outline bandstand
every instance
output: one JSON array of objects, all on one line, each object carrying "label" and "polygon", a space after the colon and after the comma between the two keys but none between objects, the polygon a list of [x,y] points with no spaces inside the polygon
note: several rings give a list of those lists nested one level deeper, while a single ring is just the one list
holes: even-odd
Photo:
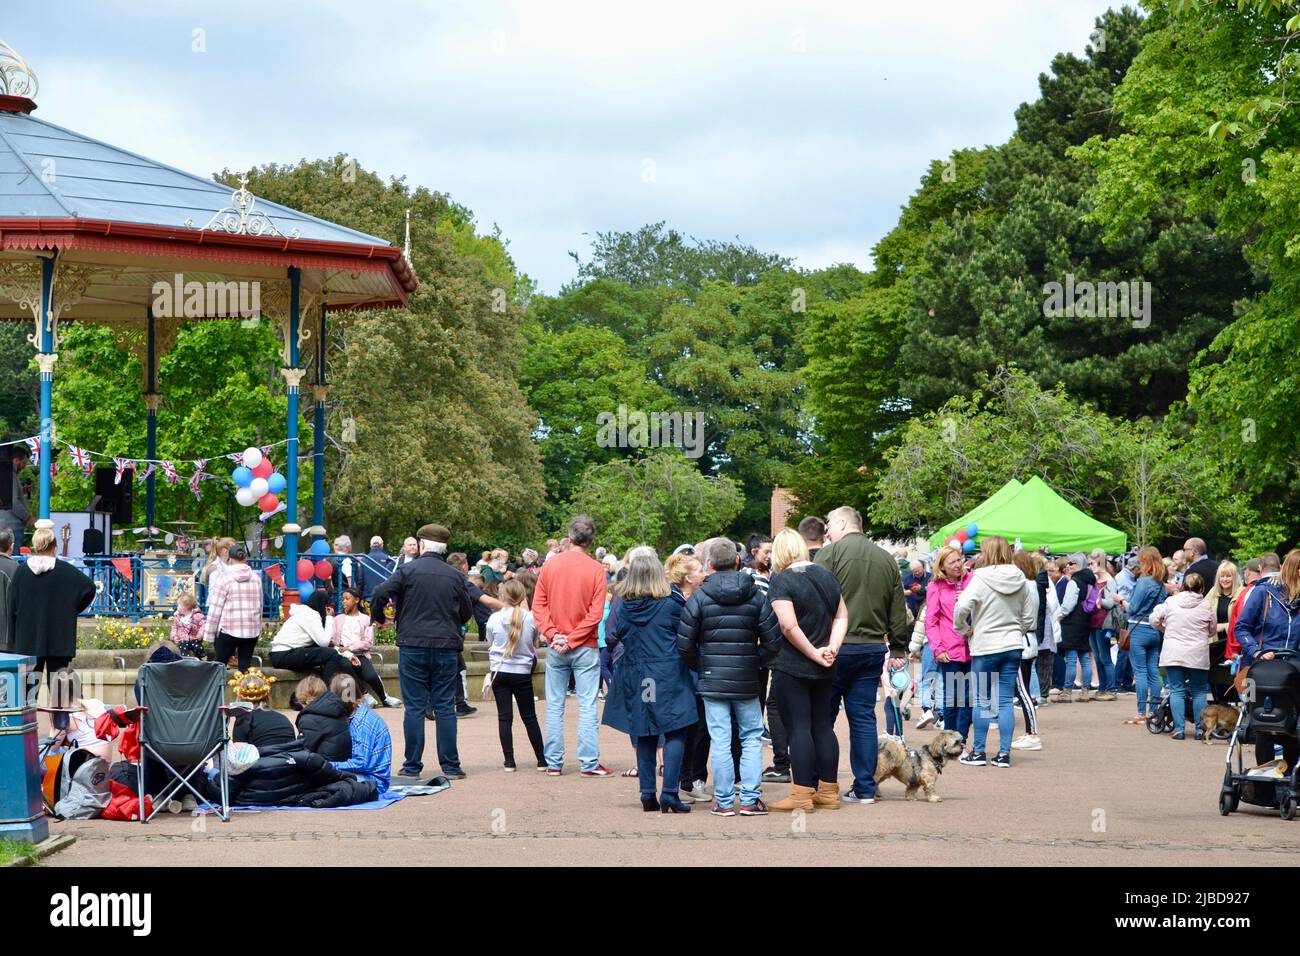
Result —
[{"label": "bandstand", "polygon": [[[274,323],[283,341],[281,370],[288,396],[283,535],[286,601],[296,600],[299,541],[306,518],[299,505],[299,424],[301,388],[309,386],[314,407],[312,530],[323,536],[327,316],[340,310],[403,307],[417,283],[406,251],[390,242],[252,196],[244,182],[235,190],[36,118],[37,78],[17,54],[0,42],[0,320],[28,322],[40,378],[39,493],[39,527],[50,527],[51,449],[63,444],[52,399],[61,326],[71,322],[105,325],[138,342],[143,375],[141,399],[147,411],[146,463],[157,459],[158,360],[173,347],[181,324],[196,321],[268,321]],[[145,478],[145,526],[155,528],[155,474]],[[163,290],[203,290],[201,297],[164,295]]]}]

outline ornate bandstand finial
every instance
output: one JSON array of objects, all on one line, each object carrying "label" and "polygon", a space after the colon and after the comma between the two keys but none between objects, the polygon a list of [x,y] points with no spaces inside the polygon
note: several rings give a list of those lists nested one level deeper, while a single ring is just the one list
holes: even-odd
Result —
[{"label": "ornate bandstand finial", "polygon": [[29,99],[34,99],[39,89],[39,84],[35,73],[22,57],[5,42],[0,39],[0,95],[23,97]]},{"label": "ornate bandstand finial", "polygon": [[[256,199],[247,189],[247,174],[240,176],[240,187],[231,194],[231,205],[216,212],[202,231],[219,231],[231,234],[276,237],[297,239],[301,231],[295,228],[287,238],[280,232],[270,217],[263,212],[255,209]],[[186,219],[183,224],[189,228],[198,228],[192,219]]]},{"label": "ornate bandstand finial", "polygon": [[411,211],[408,207],[405,212],[405,234],[403,255],[408,266],[412,265],[411,256],[411,235],[410,231]]}]

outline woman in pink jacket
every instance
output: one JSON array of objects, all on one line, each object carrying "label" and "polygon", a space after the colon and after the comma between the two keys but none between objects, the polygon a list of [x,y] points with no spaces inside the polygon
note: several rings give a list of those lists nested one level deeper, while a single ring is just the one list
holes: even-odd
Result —
[{"label": "woman in pink jacket", "polygon": [[331,644],[341,650],[351,661],[358,679],[368,685],[377,700],[375,706],[385,705],[391,707],[401,706],[401,699],[387,695],[382,681],[369,657],[369,653],[374,643],[373,626],[369,616],[360,613],[361,596],[357,588],[347,587],[342,592],[342,613],[330,617],[329,629]]},{"label": "woman in pink jacket", "polygon": [[962,551],[945,546],[936,553],[933,577],[927,588],[925,621],[926,637],[936,661],[942,683],[943,726],[960,734],[964,743],[968,737],[972,722],[972,698],[970,694],[969,677],[971,668],[969,647],[965,638],[954,629],[954,610],[958,596],[965,584]]},{"label": "woman in pink jacket", "polygon": [[1175,730],[1173,740],[1185,740],[1185,719],[1187,711],[1187,687],[1189,683],[1196,740],[1204,739],[1199,714],[1206,704],[1210,656],[1209,641],[1216,635],[1217,625],[1215,611],[1204,599],[1206,584],[1199,574],[1189,573],[1183,578],[1182,589],[1152,610],[1150,624],[1165,635],[1158,664],[1165,669]]}]

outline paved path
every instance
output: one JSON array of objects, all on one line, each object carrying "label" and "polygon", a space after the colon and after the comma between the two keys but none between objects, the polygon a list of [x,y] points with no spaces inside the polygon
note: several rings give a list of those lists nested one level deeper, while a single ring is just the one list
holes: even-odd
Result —
[{"label": "paved path", "polygon": [[[714,818],[700,805],[686,817],[642,813],[633,779],[581,779],[572,760],[561,778],[547,778],[522,766],[515,775],[501,772],[494,704],[459,723],[460,750],[468,778],[441,795],[407,799],[383,811],[310,811],[237,813],[228,825],[211,818],[161,816],[147,826],[97,821],[54,823],[51,831],[77,833],[77,844],[47,861],[50,866],[311,864],[322,863],[463,865],[509,863],[687,865],[695,863],[745,865],[793,864],[1108,865],[1281,865],[1300,860],[1300,821],[1285,823],[1273,812],[1248,807],[1224,819],[1215,806],[1227,747],[1151,736],[1144,728],[1123,725],[1134,697],[1122,695],[1119,701],[1049,706],[1039,713],[1046,749],[1016,756],[1011,770],[950,765],[941,778],[942,803],[906,802],[897,783],[885,782],[877,804],[811,814],[798,821],[777,813],[765,818]],[[602,727],[602,759],[615,772],[633,764],[630,743]],[[400,749],[400,711],[381,710]],[[844,718],[840,719],[843,784],[849,779]],[[432,723],[428,725],[426,770],[435,768]],[[570,698],[568,740],[576,747],[576,710]],[[785,784],[764,787],[769,801],[787,793]],[[516,725],[516,747],[528,748],[521,728]],[[915,731],[910,739],[923,742],[932,735]]]}]

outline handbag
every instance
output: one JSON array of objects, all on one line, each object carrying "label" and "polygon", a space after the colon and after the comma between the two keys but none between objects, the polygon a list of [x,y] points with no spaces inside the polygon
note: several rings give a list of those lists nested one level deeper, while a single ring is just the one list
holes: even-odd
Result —
[{"label": "handbag", "polygon": [[[1234,686],[1238,693],[1241,700],[1247,700],[1248,680],[1248,674],[1252,665],[1241,664],[1237,669],[1233,679]],[[1265,590],[1265,602],[1261,617],[1261,632],[1266,621],[1271,602],[1271,593]]]},{"label": "handbag", "polygon": [[493,700],[493,684],[495,676],[499,671],[499,666],[497,670],[490,670],[484,679],[481,697],[484,701]]},{"label": "handbag", "polygon": [[1128,651],[1130,647],[1131,629],[1127,625],[1118,629],[1117,634],[1117,644],[1120,651]]}]

